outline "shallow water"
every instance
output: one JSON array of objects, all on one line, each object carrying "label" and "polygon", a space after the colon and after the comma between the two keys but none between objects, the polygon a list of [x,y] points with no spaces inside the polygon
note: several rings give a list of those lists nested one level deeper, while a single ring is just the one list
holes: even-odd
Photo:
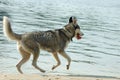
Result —
[{"label": "shallow water", "polygon": [[[72,63],[69,71],[66,70],[66,60],[60,56],[61,62],[62,60],[62,65],[55,70],[53,71],[52,72],[51,68],[55,62],[55,61],[51,55],[51,54],[45,51],[41,51],[40,56],[38,63],[40,67],[47,70],[46,74],[56,74],[77,75],[96,75],[107,76],[120,77],[120,1],[116,0],[63,0],[12,0],[1,0],[0,3],[0,73],[18,73],[15,66],[19,61],[21,57],[19,53],[16,49],[16,43],[13,41],[9,41],[3,36],[2,25],[2,18],[3,16],[7,16],[10,18],[13,30],[17,33],[32,32],[30,31],[42,30],[57,29],[62,27],[67,23],[70,16],[75,16],[78,18],[78,22],[81,27],[82,32],[84,32],[84,37],[80,40],[73,39],[73,41],[71,42],[66,50],[67,54],[71,56],[72,60]],[[22,68],[25,73],[41,73],[35,69],[31,66],[32,56],[31,57],[31,58]]]}]

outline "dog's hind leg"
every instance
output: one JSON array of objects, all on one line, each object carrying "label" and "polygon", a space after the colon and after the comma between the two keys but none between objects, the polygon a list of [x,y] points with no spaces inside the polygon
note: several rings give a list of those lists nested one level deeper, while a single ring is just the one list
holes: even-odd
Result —
[{"label": "dog's hind leg", "polygon": [[53,54],[52,52],[53,56],[57,62],[57,64],[52,67],[52,71],[53,70],[61,64],[61,63],[58,56],[57,52],[53,52]]},{"label": "dog's hind leg", "polygon": [[18,49],[22,56],[22,60],[16,65],[18,71],[22,74],[23,74],[22,69],[21,71],[21,66],[26,62],[28,61],[30,57],[30,53],[26,52],[22,47],[19,47]]},{"label": "dog's hind leg", "polygon": [[42,72],[44,72],[46,71],[42,69],[37,66],[37,62],[39,55],[39,48],[36,48],[36,49],[33,54],[33,60],[32,65],[37,69]]},{"label": "dog's hind leg", "polygon": [[59,50],[60,55],[64,57],[66,60],[67,58],[68,64],[67,66],[66,64],[67,68],[68,69],[69,69],[71,61],[71,58],[66,54],[64,50],[60,51]]}]

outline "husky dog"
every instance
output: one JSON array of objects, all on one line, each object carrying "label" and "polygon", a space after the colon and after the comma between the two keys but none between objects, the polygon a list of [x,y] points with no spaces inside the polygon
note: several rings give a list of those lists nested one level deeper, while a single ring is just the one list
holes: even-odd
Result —
[{"label": "husky dog", "polygon": [[21,74],[23,73],[21,69],[21,66],[26,62],[29,60],[31,53],[33,56],[32,65],[37,69],[42,72],[44,72],[46,71],[37,66],[37,61],[39,56],[40,50],[41,49],[45,50],[52,53],[53,56],[57,62],[57,64],[52,67],[52,71],[53,70],[61,64],[60,60],[59,59],[58,54],[59,54],[65,58],[66,60],[67,58],[68,63],[66,67],[68,69],[69,69],[71,61],[71,58],[66,54],[65,49],[66,48],[68,43],[72,40],[73,37],[77,37],[75,38],[80,39],[83,34],[80,30],[80,28],[78,24],[76,22],[76,18],[74,17],[70,17],[69,22],[69,23],[62,28],[60,29],[44,31],[28,32],[29,33],[20,34],[14,33],[12,29],[11,30],[11,25],[9,20],[8,17],[4,16],[3,19],[3,31],[6,37],[12,40],[15,40],[17,43],[17,47],[22,57],[22,60],[16,65],[17,69]]}]

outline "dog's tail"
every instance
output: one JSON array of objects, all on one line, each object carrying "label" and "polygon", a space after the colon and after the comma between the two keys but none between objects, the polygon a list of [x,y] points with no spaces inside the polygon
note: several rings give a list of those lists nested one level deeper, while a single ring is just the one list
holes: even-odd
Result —
[{"label": "dog's tail", "polygon": [[19,34],[17,34],[12,31],[10,22],[8,18],[9,17],[4,16],[3,19],[3,31],[6,37],[12,40],[17,40],[15,41],[21,40],[21,35]]}]

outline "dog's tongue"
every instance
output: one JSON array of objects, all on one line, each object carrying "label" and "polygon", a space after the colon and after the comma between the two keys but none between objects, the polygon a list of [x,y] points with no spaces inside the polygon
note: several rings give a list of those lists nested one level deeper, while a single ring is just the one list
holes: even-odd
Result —
[{"label": "dog's tongue", "polygon": [[82,38],[79,33],[78,35],[77,33],[77,38],[78,40]]}]

